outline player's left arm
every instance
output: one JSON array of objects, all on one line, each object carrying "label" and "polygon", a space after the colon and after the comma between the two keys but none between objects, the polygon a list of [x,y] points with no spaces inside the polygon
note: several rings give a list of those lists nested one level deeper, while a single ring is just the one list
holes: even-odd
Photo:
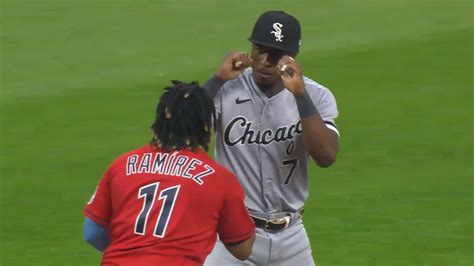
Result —
[{"label": "player's left arm", "polygon": [[84,209],[83,212],[85,216],[84,225],[84,240],[97,249],[102,252],[106,249],[110,242],[108,230],[110,224],[109,224],[112,212],[111,201],[111,191],[110,182],[113,175],[113,164],[106,172],[99,183],[94,193]]},{"label": "player's left arm", "polygon": [[[322,119],[319,113],[305,88],[302,70],[298,63],[292,58],[288,56],[283,56],[277,66],[285,86],[295,97],[300,117],[303,130],[302,135],[308,152],[319,167],[327,167],[334,163],[339,149],[339,137],[336,131],[329,128]],[[335,128],[333,124],[331,128]]]},{"label": "player's left arm", "polygon": [[86,217],[84,223],[84,238],[86,242],[87,242],[98,250],[102,252],[106,249],[110,242],[108,231],[106,227],[103,227],[96,223],[92,220],[90,218]]},{"label": "player's left arm", "polygon": [[227,176],[223,175],[221,176],[225,181],[225,185],[220,185],[221,189],[225,189],[222,208],[220,213],[217,230],[220,239],[223,243],[226,249],[236,258],[240,260],[246,260],[251,255],[253,246],[255,239],[255,226],[253,221],[250,217],[244,202],[244,192],[240,184],[235,176],[229,172]]}]

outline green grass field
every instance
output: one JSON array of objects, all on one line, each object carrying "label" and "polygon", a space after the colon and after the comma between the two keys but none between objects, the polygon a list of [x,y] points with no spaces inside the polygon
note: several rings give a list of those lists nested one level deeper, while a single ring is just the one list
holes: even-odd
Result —
[{"label": "green grass field", "polygon": [[266,9],[282,9],[299,17],[303,28],[302,50],[298,58],[306,75],[329,87],[336,96],[340,113],[341,148],[337,163],[328,169],[312,168],[310,194],[304,218],[318,266],[347,265],[474,265],[473,246],[473,28],[473,6],[472,1],[412,0],[233,1],[72,0],[4,0],[0,2],[1,70],[0,119],[1,123],[0,186],[1,212],[0,265],[99,265],[100,254],[84,242],[82,236],[82,209],[108,164],[117,156],[148,141],[153,112],[163,86],[173,79],[205,81],[217,68],[227,49],[249,50],[248,37],[256,17]]}]

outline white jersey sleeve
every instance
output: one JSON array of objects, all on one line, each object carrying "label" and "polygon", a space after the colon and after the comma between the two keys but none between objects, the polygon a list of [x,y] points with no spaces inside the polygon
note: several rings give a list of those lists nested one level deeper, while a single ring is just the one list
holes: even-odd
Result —
[{"label": "white jersey sleeve", "polygon": [[325,87],[306,77],[304,77],[305,87],[306,90],[310,96],[316,108],[322,119],[325,123],[327,127],[335,131],[339,136],[339,132],[336,125],[335,120],[338,116],[338,112],[337,105],[335,98],[331,91]]}]

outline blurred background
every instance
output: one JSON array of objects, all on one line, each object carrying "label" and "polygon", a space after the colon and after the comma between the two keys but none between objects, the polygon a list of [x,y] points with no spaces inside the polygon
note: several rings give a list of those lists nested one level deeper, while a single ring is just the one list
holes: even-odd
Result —
[{"label": "blurred background", "polygon": [[148,142],[151,136],[149,130],[162,88],[173,79],[204,82],[214,73],[228,49],[250,51],[249,34],[257,17],[266,10],[283,10],[299,18],[302,25],[302,49],[297,58],[307,76],[328,87],[336,97],[340,114],[337,121],[341,134],[341,148],[337,163],[328,169],[311,168],[310,194],[304,219],[317,265],[474,265],[473,250],[473,36],[473,1],[412,0],[220,1],[84,0],[1,0],[0,5],[0,79],[0,109],[1,133],[0,175],[1,265],[99,265],[101,255],[83,241],[83,208],[108,165],[120,154]]}]

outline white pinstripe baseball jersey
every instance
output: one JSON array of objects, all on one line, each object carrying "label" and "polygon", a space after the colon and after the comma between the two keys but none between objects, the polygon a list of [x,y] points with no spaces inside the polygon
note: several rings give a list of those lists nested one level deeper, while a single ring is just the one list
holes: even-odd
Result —
[{"label": "white pinstripe baseball jersey", "polygon": [[[269,98],[260,90],[254,82],[252,75],[252,69],[248,68],[237,78],[226,82],[215,97],[214,101],[218,118],[216,128],[216,160],[234,172],[242,185],[246,193],[245,203],[249,210],[268,214],[284,212],[295,212],[303,206],[308,194],[308,178],[307,169],[310,158],[303,144],[301,123],[294,96],[291,92],[286,89]],[[333,95],[328,89],[304,76],[305,87],[321,117],[328,127],[339,134],[334,121],[338,114],[336,102]]]}]

